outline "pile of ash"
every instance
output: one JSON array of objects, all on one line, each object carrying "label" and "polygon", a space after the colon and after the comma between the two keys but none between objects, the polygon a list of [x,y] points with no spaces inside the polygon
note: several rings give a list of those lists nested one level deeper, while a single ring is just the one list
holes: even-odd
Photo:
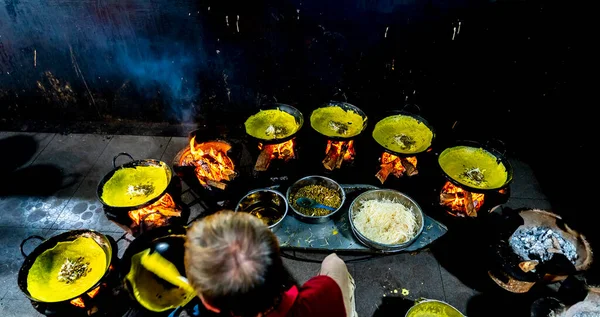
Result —
[{"label": "pile of ash", "polygon": [[575,245],[571,242],[563,238],[561,234],[548,227],[522,227],[516,230],[510,239],[509,243],[515,253],[525,260],[538,260],[541,262],[549,261],[556,254],[563,254],[574,266],[578,256]]}]

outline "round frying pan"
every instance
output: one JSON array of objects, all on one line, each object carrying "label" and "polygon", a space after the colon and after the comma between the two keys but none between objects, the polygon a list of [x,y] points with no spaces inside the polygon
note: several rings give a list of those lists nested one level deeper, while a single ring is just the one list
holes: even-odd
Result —
[{"label": "round frying pan", "polygon": [[302,127],[304,122],[304,118],[302,113],[296,108],[292,106],[286,104],[278,103],[268,103],[270,104],[265,104],[261,106],[261,110],[273,110],[277,109],[285,112],[293,116],[295,120],[298,127],[295,132],[288,136],[287,137],[270,139],[263,139],[250,136],[255,139],[264,144],[276,144],[285,142],[295,137],[295,136]]},{"label": "round frying pan", "polygon": [[[122,209],[125,208],[129,210],[142,208],[160,199],[165,193],[171,181],[173,173],[171,167],[164,162],[152,159],[134,160],[130,154],[123,152],[118,154],[113,158],[112,163],[114,168],[102,178],[97,187],[97,196],[99,201],[105,206],[112,208]],[[152,166],[161,168],[164,172],[166,179],[165,186],[154,188],[152,192],[147,195],[147,199],[143,202],[138,204],[127,206],[115,206],[108,203],[102,198],[103,191],[106,184],[118,170],[129,168],[133,171],[136,166]],[[119,156],[125,156],[131,158],[130,162],[117,166],[116,161]]]},{"label": "round frying pan", "polygon": [[[497,190],[505,187],[511,183],[513,178],[513,167],[503,153],[491,146],[489,142],[482,144],[475,141],[463,140],[456,142],[454,146],[447,148],[439,154],[438,161],[439,165],[447,179],[454,184],[469,191],[474,192],[484,193],[491,190]],[[479,172],[472,172],[475,168],[479,168]],[[497,172],[502,170],[502,164],[506,172]],[[471,171],[470,176],[466,176],[467,171]]]},{"label": "round frying pan", "polygon": [[[413,105],[417,111],[413,112],[406,110],[408,106],[406,106],[401,110],[388,111],[383,118],[378,121],[373,130],[372,136],[378,144],[387,152],[396,156],[404,157],[409,156],[413,156],[428,151],[431,147],[432,144],[435,139],[436,135],[434,128],[429,123],[429,122],[419,115],[420,109],[417,105]],[[381,137],[375,138],[375,135],[385,122],[391,122],[399,118],[403,118],[404,117],[411,118],[417,121],[419,124],[416,128],[429,130],[432,134],[431,141],[426,144],[422,144],[418,145],[416,150],[396,151],[385,145]]]},{"label": "round frying pan", "polygon": [[[184,250],[186,238],[187,227],[178,225],[169,225],[145,232],[131,242],[125,251],[120,264],[120,276],[127,290],[130,294],[131,299],[137,302],[135,295],[133,293],[133,286],[127,277],[131,270],[132,258],[137,254],[149,248],[151,252],[157,252],[165,259],[172,263],[183,276],[185,276],[184,257]],[[145,308],[143,304],[138,302],[141,306]]]},{"label": "round frying pan", "polygon": [[[38,299],[31,295],[28,289],[27,278],[30,270],[36,260],[42,253],[55,247],[60,242],[64,242],[73,241],[80,237],[92,238],[100,247],[104,251],[106,258],[106,266],[99,268],[92,267],[97,270],[103,270],[104,273],[93,286],[73,297],[60,302],[67,302],[73,299],[80,297],[84,294],[96,288],[108,273],[113,257],[113,248],[111,242],[108,237],[98,232],[91,230],[73,230],[59,234],[48,239],[38,236],[31,236],[22,241],[20,246],[21,252],[25,259],[18,273],[18,285],[24,295],[34,302],[43,303],[47,303],[46,301]],[[26,242],[33,239],[44,241],[34,249],[31,253],[27,254],[22,250]]]},{"label": "round frying pan", "polygon": [[[325,135],[313,127],[314,130],[323,135],[329,140],[337,141],[341,141],[346,140],[357,137],[361,133],[363,132],[367,125],[367,121],[368,117],[362,110],[354,105],[344,102],[331,101],[314,110],[311,114],[311,119],[316,110],[327,107],[339,107],[345,110],[350,110],[360,115],[363,120],[361,129],[357,134],[349,136],[333,136],[333,137]],[[336,120],[336,118],[331,118],[332,120]],[[311,121],[311,127],[312,125],[312,119]]]}]

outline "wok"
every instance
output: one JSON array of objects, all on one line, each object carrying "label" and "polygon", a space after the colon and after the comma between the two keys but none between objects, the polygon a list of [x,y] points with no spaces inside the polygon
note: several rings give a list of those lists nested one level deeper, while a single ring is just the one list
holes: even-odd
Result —
[{"label": "wok", "polygon": [[[434,128],[430,125],[428,121],[419,115],[421,109],[416,105],[407,105],[400,110],[395,110],[386,112],[382,118],[378,121],[374,128],[372,133],[373,137],[378,144],[387,152],[393,155],[401,157],[412,156],[428,151],[431,147],[436,135]],[[426,146],[419,147],[420,150],[403,152],[395,151],[386,146],[378,141],[375,137],[375,133],[378,129],[378,125],[386,120],[389,120],[397,116],[399,117],[403,116],[410,117],[414,119],[423,124],[426,128],[430,130],[433,135],[430,143]],[[406,110],[411,106],[415,108],[415,111]]]},{"label": "wok", "polygon": [[[513,181],[513,168],[509,161],[505,156],[503,150],[502,152],[495,147],[491,146],[491,142],[489,141],[483,144],[476,141],[466,140],[455,141],[454,146],[447,148],[439,154],[438,161],[439,165],[446,178],[453,184],[472,192],[484,193],[493,190],[497,190],[507,186]],[[459,176],[453,173],[449,173],[447,167],[450,162],[443,160],[444,156],[453,151],[459,150],[464,147],[470,150],[478,149],[482,149],[488,152],[494,158],[496,163],[504,165],[506,172],[506,176],[499,184],[482,187],[473,186],[460,181]],[[499,144],[503,144],[501,141],[497,140]]]},{"label": "wok", "polygon": [[174,264],[178,271],[185,277],[184,256],[184,250],[186,238],[187,227],[178,225],[168,225],[145,232],[131,242],[125,251],[120,264],[120,276],[122,281],[130,295],[131,299],[146,309],[144,305],[137,300],[133,293],[133,287],[127,277],[131,270],[132,258],[137,254],[147,249],[152,250],[149,252],[157,252],[165,259]]},{"label": "wok", "polygon": [[270,139],[263,139],[252,136],[251,137],[257,140],[261,143],[266,144],[277,144],[285,142],[295,137],[302,127],[304,122],[304,118],[302,113],[296,108],[290,105],[279,103],[269,103],[261,106],[261,110],[273,110],[278,109],[289,114],[293,116],[298,126],[295,132],[288,136],[287,137]]},{"label": "wok", "polygon": [[[130,154],[123,152],[115,156],[112,161],[113,169],[102,178],[97,187],[97,194],[98,200],[105,206],[111,208],[133,210],[142,208],[160,199],[166,192],[172,179],[173,173],[171,167],[164,162],[158,160],[150,159],[134,160]],[[148,199],[141,203],[128,206],[115,206],[108,203],[102,198],[103,191],[106,184],[118,170],[126,168],[134,168],[138,166],[150,166],[159,167],[163,169],[167,179],[165,185],[154,189],[152,193],[148,195]],[[131,159],[130,162],[117,166],[116,161],[119,156],[125,156]]]},{"label": "wok", "polygon": [[[346,137],[342,136],[333,136],[333,137],[325,135],[320,132],[313,127],[314,130],[324,136],[329,140],[338,141],[342,141],[357,137],[359,135],[363,132],[367,125],[368,118],[366,114],[359,108],[354,105],[344,102],[331,101],[327,103],[316,109],[311,113],[311,118],[315,111],[321,108],[335,106],[339,107],[345,110],[349,110],[353,111],[359,115],[360,115],[363,120],[362,126],[360,132],[355,135],[350,136]],[[312,121],[311,124],[312,127]]]},{"label": "wok", "polygon": [[[73,241],[80,237],[91,238],[97,243],[104,252],[106,259],[106,266],[103,268],[94,268],[103,270],[103,274],[93,285],[75,296],[57,303],[68,302],[81,296],[99,286],[101,282],[109,273],[109,268],[112,262],[113,256],[117,252],[113,252],[113,246],[108,237],[98,232],[91,230],[73,230],[59,234],[48,239],[38,236],[31,236],[22,241],[20,247],[21,253],[25,258],[18,274],[18,284],[20,289],[27,298],[34,302],[43,303],[50,303],[47,301],[42,300],[31,295],[28,289],[27,279],[30,270],[36,260],[42,253],[55,247],[60,242],[66,242]],[[23,249],[26,242],[33,239],[44,241],[39,245],[30,253],[26,254]]]}]

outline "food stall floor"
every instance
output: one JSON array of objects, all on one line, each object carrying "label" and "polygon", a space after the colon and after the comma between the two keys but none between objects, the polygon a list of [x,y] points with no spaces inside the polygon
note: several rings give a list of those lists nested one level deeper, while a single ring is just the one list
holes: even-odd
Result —
[{"label": "food stall floor", "polygon": [[[187,144],[187,139],[183,137],[6,132],[0,132],[0,147],[2,151],[0,169],[3,179],[0,189],[0,286],[0,316],[39,316],[17,286],[17,273],[23,261],[19,248],[21,241],[31,235],[50,237],[64,231],[81,228],[94,229],[118,239],[124,234],[123,230],[106,219],[96,195],[96,187],[100,178],[112,168],[111,160],[116,153],[127,152],[137,159],[155,158],[170,163],[178,151]],[[439,253],[435,246],[415,253],[394,254],[362,261],[352,261],[362,256],[341,255],[348,263],[349,270],[356,282],[356,308],[359,316],[403,316],[402,309],[412,301],[421,297],[446,301],[470,316],[478,316],[477,307],[484,307],[488,312],[496,309],[491,305],[506,306],[516,305],[507,292],[490,286],[490,290],[470,281],[454,271],[453,266],[440,265]],[[514,180],[511,186],[511,196],[506,206],[513,208],[527,207],[545,209],[551,209],[551,204],[545,196],[528,165],[517,158],[510,158],[514,168]],[[318,272],[319,262],[327,254],[296,252],[295,259],[283,259],[300,284]],[[202,215],[203,210],[198,204],[191,206],[190,220]],[[189,203],[197,198],[184,188],[183,203]],[[125,250],[127,241],[121,241],[118,246],[121,253]],[[461,263],[464,269],[479,263]],[[24,248],[31,251],[35,245],[31,245]],[[299,258],[308,259],[315,262],[296,260]],[[516,310],[511,316],[519,316]]]}]

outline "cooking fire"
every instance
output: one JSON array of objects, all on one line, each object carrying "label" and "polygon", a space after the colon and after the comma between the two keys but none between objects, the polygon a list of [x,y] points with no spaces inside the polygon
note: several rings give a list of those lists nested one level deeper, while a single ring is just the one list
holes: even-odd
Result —
[{"label": "cooking fire", "polygon": [[223,190],[227,187],[226,181],[232,181],[237,175],[235,169],[235,165],[227,153],[231,149],[231,145],[222,141],[212,141],[200,143],[195,143],[195,136],[190,139],[189,146],[180,157],[179,166],[190,166],[194,167],[195,174],[201,185],[208,189],[214,187]]},{"label": "cooking fire", "polygon": [[418,174],[417,165],[417,158],[413,156],[411,157],[401,157],[391,154],[385,151],[380,158],[380,169],[377,173],[376,176],[382,184],[386,181],[389,175],[393,175],[397,178],[401,178],[404,174],[410,177]]},{"label": "cooking fire", "polygon": [[296,146],[295,139],[290,139],[288,141],[276,144],[267,144],[259,143],[258,147],[261,151],[259,155],[255,164],[254,170],[261,172],[268,170],[269,167],[272,160],[282,160],[285,162],[296,158],[296,153],[295,148]]},{"label": "cooking fire", "polygon": [[335,169],[340,169],[344,162],[353,162],[356,154],[353,140],[343,141],[338,141],[328,140],[327,146],[325,151],[326,155],[322,162],[324,167],[328,170],[331,171]]},{"label": "cooking fire", "polygon": [[477,214],[484,202],[485,198],[485,194],[479,193],[474,193],[467,191],[462,188],[455,185],[448,181],[442,188],[440,195],[440,205],[447,207],[447,212],[454,216],[465,217],[465,216],[472,217],[477,217]]},{"label": "cooking fire", "polygon": [[153,204],[140,209],[129,211],[128,214],[132,221],[130,229],[133,233],[139,232],[142,228],[149,229],[160,227],[168,224],[170,219],[173,217],[181,217],[181,208],[177,206],[174,200],[170,194],[167,193]]}]

